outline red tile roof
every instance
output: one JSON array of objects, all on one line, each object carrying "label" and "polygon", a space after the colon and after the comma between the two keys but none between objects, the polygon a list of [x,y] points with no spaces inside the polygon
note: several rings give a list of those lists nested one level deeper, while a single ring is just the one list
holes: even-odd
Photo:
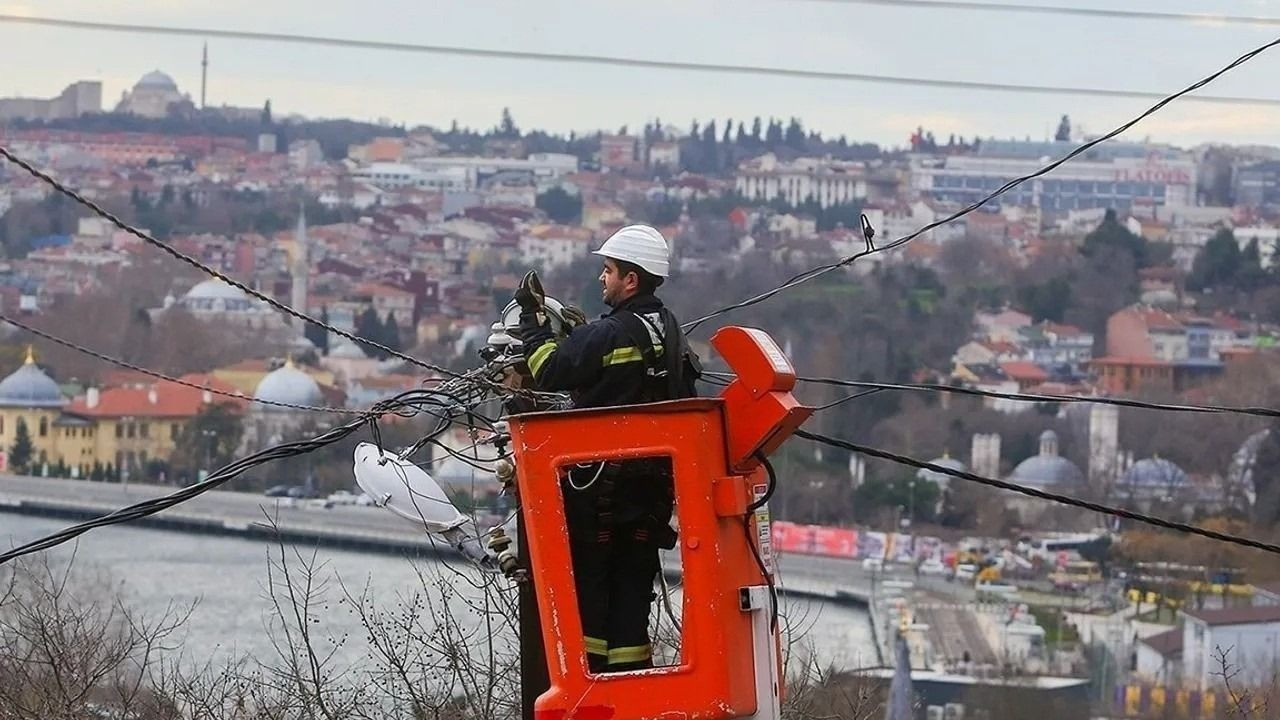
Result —
[{"label": "red tile roof", "polygon": [[[167,381],[156,381],[153,385],[106,388],[100,391],[97,405],[89,407],[86,396],[77,397],[66,409],[68,413],[90,417],[148,417],[189,418],[199,413],[206,405],[203,391]],[[207,386],[212,389],[233,393],[237,392],[234,387],[211,376],[193,374],[179,378],[185,381]],[[241,410],[249,402],[215,394],[210,397],[210,404],[229,403]]]},{"label": "red tile roof", "polygon": [[1049,379],[1049,374],[1037,365],[1031,362],[1023,361],[1015,361],[1011,362],[1000,363],[1000,367],[1009,378],[1022,382],[1032,382],[1041,383]]},{"label": "red tile roof", "polygon": [[1167,657],[1179,655],[1183,648],[1184,631],[1181,627],[1140,639],[1140,642],[1149,646],[1162,656]]}]

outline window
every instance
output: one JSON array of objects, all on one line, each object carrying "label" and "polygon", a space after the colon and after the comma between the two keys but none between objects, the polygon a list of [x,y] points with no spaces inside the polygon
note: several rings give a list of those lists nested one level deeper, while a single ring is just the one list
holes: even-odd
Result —
[{"label": "window", "polygon": [[132,438],[136,437],[136,424],[132,423],[127,423],[126,435],[128,438]]},{"label": "window", "polygon": [[115,435],[117,439],[124,437],[124,428],[122,423],[117,422],[115,425]]},{"label": "window", "polygon": [[178,439],[180,432],[180,427],[178,423],[172,423],[170,429],[170,439],[174,441]]},{"label": "window", "polygon": [[149,438],[149,423],[141,423],[139,426],[139,431],[142,438]]},{"label": "window", "polygon": [[47,418],[41,417],[39,425],[39,437],[45,437],[48,435],[49,427]]}]

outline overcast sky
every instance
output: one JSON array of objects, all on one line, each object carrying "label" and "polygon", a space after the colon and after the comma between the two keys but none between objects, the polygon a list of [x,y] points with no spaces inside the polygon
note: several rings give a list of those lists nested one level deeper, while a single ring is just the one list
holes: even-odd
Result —
[{"label": "overcast sky", "polygon": [[[0,0],[0,13],[148,24],[193,26],[561,53],[569,52],[730,64],[748,64],[960,80],[1096,87],[1171,92],[1217,69],[1239,55],[1280,35],[1280,27],[885,7],[806,0],[648,0],[637,2],[438,0],[335,2],[327,0],[93,0]],[[432,124],[490,127],[508,106],[520,127],[571,130],[634,128],[656,117],[684,128],[693,120],[795,116],[824,133],[900,146],[917,124],[947,134],[1043,138],[1064,112],[1088,132],[1102,132],[1142,110],[1150,101],[989,92],[498,60],[219,39],[210,42],[209,103],[258,107],[269,97],[276,113]],[[101,79],[108,107],[143,74],[157,68],[174,77],[183,91],[199,98],[201,40],[0,23],[0,96],[53,96],[75,79]],[[1280,144],[1280,108],[1178,103],[1134,129],[1129,136],[1190,145],[1205,141]],[[1205,89],[1210,94],[1280,98],[1279,47]],[[1124,8],[1280,17],[1280,0],[1126,0]],[[1091,5],[1077,0],[1031,0],[1043,4]],[[1110,0],[1097,0],[1092,7],[1121,7]]]}]

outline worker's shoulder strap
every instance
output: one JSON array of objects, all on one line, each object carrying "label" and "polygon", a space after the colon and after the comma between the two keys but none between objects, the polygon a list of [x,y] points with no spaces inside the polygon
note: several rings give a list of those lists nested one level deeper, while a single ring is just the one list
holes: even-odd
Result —
[{"label": "worker's shoulder strap", "polygon": [[[654,381],[654,399],[674,399],[697,396],[694,382],[701,373],[700,363],[689,347],[674,314],[664,307],[654,313],[640,314],[626,309],[614,314],[624,332],[637,347],[644,361],[647,375]],[[663,343],[663,357],[659,360],[655,347],[658,342]]]}]

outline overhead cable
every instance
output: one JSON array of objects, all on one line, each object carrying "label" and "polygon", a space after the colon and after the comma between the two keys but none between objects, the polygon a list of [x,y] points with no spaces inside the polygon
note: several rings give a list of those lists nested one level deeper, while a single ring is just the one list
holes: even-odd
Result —
[{"label": "overhead cable", "polygon": [[1266,407],[1248,406],[1202,405],[1160,403],[1129,399],[1091,396],[1075,396],[1035,393],[1011,393],[934,383],[889,383],[870,381],[857,381],[817,377],[797,376],[798,382],[847,387],[868,388],[887,390],[938,392],[1029,402],[1054,403],[1079,403],[1108,405],[1161,411],[1212,414],[1237,414],[1280,419],[1280,410]]},{"label": "overhead cable", "polygon": [[[75,524],[57,532],[22,545],[0,554],[0,565],[26,555],[55,547],[95,528],[133,521],[162,511],[192,499],[219,486],[250,469],[274,460],[302,455],[339,441],[351,435],[366,425],[370,427],[376,443],[381,447],[380,435],[377,430],[376,418],[382,415],[413,413],[439,403],[439,396],[450,396],[451,390],[460,389],[446,386],[441,388],[410,390],[375,404],[362,416],[310,438],[277,444],[234,461],[216,471],[204,480],[166,495],[136,503],[87,521]],[[463,376],[450,382],[463,386],[472,378]]]},{"label": "overhead cable", "polygon": [[16,155],[7,147],[0,145],[0,155],[59,192],[84,206],[122,230],[163,251],[173,257],[219,280],[240,290],[285,314],[305,322],[310,323],[354,342],[370,347],[427,370],[450,377],[459,378],[460,374],[443,367],[428,363],[374,341],[359,336],[322,321],[275,299],[217,270],[138,229],[127,224],[105,209],[71,189]]},{"label": "overhead cable", "polygon": [[796,430],[796,436],[826,445],[920,469],[930,471],[987,486],[1107,515],[1131,520],[1166,529],[1280,555],[1280,546],[1248,537],[1213,530],[1148,514],[1098,503],[1063,494],[978,475],[973,473],[919,460],[903,455],[803,430]]},{"label": "overhead cable", "polygon": [[291,409],[341,414],[366,415],[368,411],[343,408],[297,404],[262,399],[239,392],[229,392],[187,381],[101,353],[36,328],[6,315],[0,313],[0,320],[32,334],[62,346],[121,367],[168,382],[187,387],[238,400]]},{"label": "overhead cable", "polygon": [[960,0],[809,0],[815,2],[890,6],[911,8],[1064,15],[1118,19],[1176,21],[1202,23],[1265,26],[1280,25],[1280,17],[1229,15],[1214,13],[1187,13],[1116,8],[1076,7],[1057,5],[1038,5],[1022,3],[1003,3],[971,2]]},{"label": "overhead cable", "polygon": [[[380,41],[291,33],[250,31],[195,27],[115,23],[7,14],[0,14],[0,22],[112,32],[291,43],[322,46],[459,56],[464,57],[597,65],[725,74],[780,77],[792,79],[856,82],[986,91],[1142,99],[1163,98],[1161,93],[1149,91],[939,79],[758,65],[707,63],[592,54],[545,52],[403,42]],[[1280,105],[1280,99],[1236,96],[1197,96],[1190,99],[1200,102],[1245,105]]]},{"label": "overhead cable", "polygon": [[829,264],[815,267],[797,274],[779,286],[740,302],[725,307],[683,325],[685,331],[690,332],[706,321],[727,313],[762,302],[785,290],[849,265],[866,256],[897,248],[934,229],[952,222],[973,212],[1021,184],[1045,175],[1096,146],[1120,135],[1174,101],[1209,84],[1225,74],[1280,44],[1280,39],[1276,39],[1245,53],[1224,67],[1179,91],[1165,97],[1137,116],[1103,135],[1080,145],[1062,157],[1029,174],[1013,179],[985,197],[944,218],[930,223],[911,233],[883,246],[875,246],[868,235],[866,249]]}]

